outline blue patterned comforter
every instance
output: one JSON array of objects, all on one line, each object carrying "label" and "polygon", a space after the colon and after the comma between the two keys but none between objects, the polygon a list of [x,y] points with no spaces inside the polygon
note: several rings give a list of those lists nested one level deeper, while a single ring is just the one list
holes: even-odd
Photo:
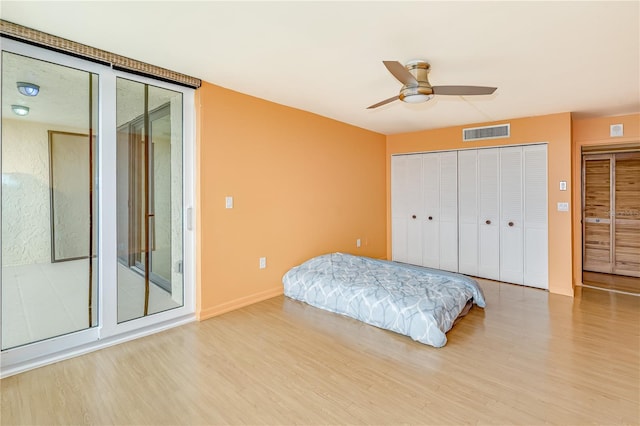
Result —
[{"label": "blue patterned comforter", "polygon": [[340,253],[334,253],[315,257],[289,270],[283,277],[284,294],[289,297],[329,311],[345,315],[372,325],[409,336],[417,341],[437,347],[445,346],[447,339],[445,333],[453,326],[454,322],[469,300],[481,307],[485,307],[484,295],[475,280],[461,275],[432,269]]}]

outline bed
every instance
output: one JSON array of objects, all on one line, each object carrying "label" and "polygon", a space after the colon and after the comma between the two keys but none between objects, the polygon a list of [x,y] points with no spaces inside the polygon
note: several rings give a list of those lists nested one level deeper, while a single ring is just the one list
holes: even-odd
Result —
[{"label": "bed", "polygon": [[348,316],[375,326],[409,336],[416,341],[436,347],[443,347],[447,341],[446,334],[460,316],[466,314],[472,303],[485,308],[485,299],[482,291],[475,280],[461,275],[433,269],[341,253],[331,253],[312,258],[288,271],[283,278],[285,296],[328,311]]}]

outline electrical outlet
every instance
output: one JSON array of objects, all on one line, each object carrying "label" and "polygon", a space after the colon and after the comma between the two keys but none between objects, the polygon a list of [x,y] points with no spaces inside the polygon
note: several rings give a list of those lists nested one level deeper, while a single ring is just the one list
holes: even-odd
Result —
[{"label": "electrical outlet", "polygon": [[265,269],[266,267],[266,257],[262,257],[260,258],[259,259],[259,268],[261,269]]},{"label": "electrical outlet", "polygon": [[357,239],[356,242],[356,247],[359,248],[361,247],[361,239]]}]

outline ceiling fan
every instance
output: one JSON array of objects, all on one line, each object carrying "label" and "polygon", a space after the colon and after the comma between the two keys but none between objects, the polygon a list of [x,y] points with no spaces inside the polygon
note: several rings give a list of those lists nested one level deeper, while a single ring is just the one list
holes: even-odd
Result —
[{"label": "ceiling fan", "polygon": [[399,100],[410,103],[416,103],[425,102],[433,98],[434,95],[455,95],[459,96],[480,95],[486,95],[494,93],[497,87],[448,85],[449,86],[432,86],[428,80],[428,74],[430,70],[430,64],[422,60],[409,61],[405,66],[396,61],[383,61],[383,63],[393,76],[403,84],[401,89],[399,95],[392,97],[372,105],[366,109],[371,109],[376,108],[399,99]]}]

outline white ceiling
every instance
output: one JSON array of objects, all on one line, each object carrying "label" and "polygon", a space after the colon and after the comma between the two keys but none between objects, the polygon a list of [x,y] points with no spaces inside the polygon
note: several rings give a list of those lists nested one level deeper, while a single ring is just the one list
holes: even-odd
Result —
[{"label": "white ceiling", "polygon": [[[527,2],[512,1],[386,2],[362,1],[350,2],[222,2],[208,1],[186,2],[153,1],[131,2],[26,2],[2,1],[1,17],[6,20],[203,79],[217,85],[386,134],[570,111],[581,117],[640,113],[640,1],[616,2],[611,1]],[[397,94],[401,86],[380,62],[384,60],[404,61],[423,58],[431,63],[430,81],[434,85],[482,85],[499,87],[494,95],[473,97],[439,96],[425,104],[407,104],[397,101],[372,111],[365,107]]]}]

